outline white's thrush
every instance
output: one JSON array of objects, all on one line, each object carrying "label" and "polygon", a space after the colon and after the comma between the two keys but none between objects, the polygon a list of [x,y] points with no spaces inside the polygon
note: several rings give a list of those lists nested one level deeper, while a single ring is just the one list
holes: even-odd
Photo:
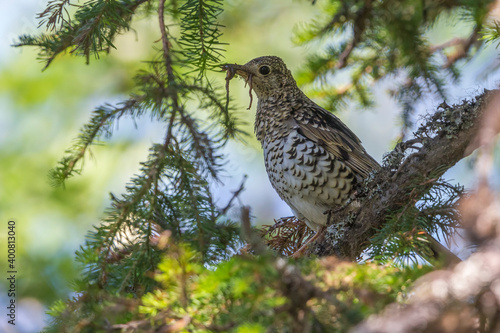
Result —
[{"label": "white's thrush", "polygon": [[229,64],[222,67],[228,71],[227,81],[236,74],[244,78],[258,97],[258,103],[255,124],[255,133],[263,148],[266,169],[271,183],[279,195],[291,208],[296,217],[302,220],[312,229],[316,231],[327,223],[329,210],[342,206],[349,200],[355,184],[368,176],[371,171],[379,167],[378,163],[366,152],[357,136],[337,117],[311,101],[298,87],[290,71],[280,57],[264,56],[252,60],[244,65]]}]

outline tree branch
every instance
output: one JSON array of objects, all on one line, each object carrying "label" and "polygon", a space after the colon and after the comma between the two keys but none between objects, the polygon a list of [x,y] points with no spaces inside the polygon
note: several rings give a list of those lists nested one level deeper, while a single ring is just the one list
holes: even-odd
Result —
[{"label": "tree branch", "polygon": [[[415,139],[399,144],[385,159],[387,165],[374,175],[373,179],[364,184],[369,190],[359,199],[361,207],[354,213],[346,209],[336,213],[325,237],[318,241],[316,249],[311,250],[316,254],[323,256],[330,255],[335,255],[354,262],[369,245],[369,240],[386,221],[390,214],[407,205],[409,195],[416,200],[422,197],[433,185],[438,178],[459,161],[472,152],[468,147],[477,133],[479,120],[491,93],[486,91],[482,94],[477,96],[472,100],[450,107],[441,105],[439,109],[432,116],[428,116],[425,123],[413,134],[422,144],[416,151],[403,160],[404,156],[408,154],[407,149],[416,149],[413,145]],[[346,230],[340,233],[336,230],[338,225],[344,226]],[[394,163],[388,162],[393,156],[399,156]]]},{"label": "tree branch", "polygon": [[[406,305],[392,303],[381,313],[366,320],[355,328],[352,332],[361,333],[396,331],[403,333],[430,332],[498,332],[500,328],[500,295],[497,288],[500,283],[500,222],[500,212],[497,199],[487,179],[492,171],[492,163],[482,167],[480,159],[493,157],[492,147],[500,130],[500,93],[488,98],[488,107],[481,107],[482,118],[480,128],[470,146],[480,149],[476,172],[479,180],[477,189],[461,201],[461,213],[469,238],[478,244],[478,249],[470,258],[451,269],[432,272],[417,280]],[[466,153],[473,150],[469,148]]]},{"label": "tree branch", "polygon": [[175,80],[172,64],[171,51],[171,45],[169,41],[164,19],[164,12],[165,0],[160,0],[158,12],[159,14],[159,21],[161,33],[163,56],[167,72],[168,80],[168,85],[172,84]]},{"label": "tree branch", "polygon": [[480,42],[479,38],[480,36],[481,26],[476,26],[470,35],[466,38],[462,38],[456,37],[444,43],[430,47],[430,52],[433,53],[452,47],[455,47],[455,51],[452,53],[446,56],[447,60],[443,67],[444,68],[449,68],[455,64],[459,60],[468,57],[470,53],[472,46],[476,45]]},{"label": "tree branch", "polygon": [[367,21],[371,14],[372,2],[371,0],[365,0],[364,6],[356,13],[356,17],[353,23],[353,36],[350,42],[346,46],[338,58],[336,68],[339,69],[346,67],[348,59],[354,49],[362,39],[362,37],[367,27]]},{"label": "tree branch", "polygon": [[240,194],[244,191],[245,187],[245,183],[247,178],[247,175],[244,175],[242,182],[240,184],[239,188],[235,191],[231,192],[234,194],[232,196],[224,208],[219,209],[219,215],[225,215],[232,206],[233,201],[238,198]]}]

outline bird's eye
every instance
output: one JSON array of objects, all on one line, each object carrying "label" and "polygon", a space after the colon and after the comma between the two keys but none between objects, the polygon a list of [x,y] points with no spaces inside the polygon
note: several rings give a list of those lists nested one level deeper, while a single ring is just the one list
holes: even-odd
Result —
[{"label": "bird's eye", "polygon": [[259,73],[263,75],[268,75],[271,71],[271,70],[268,66],[264,65],[259,68]]}]

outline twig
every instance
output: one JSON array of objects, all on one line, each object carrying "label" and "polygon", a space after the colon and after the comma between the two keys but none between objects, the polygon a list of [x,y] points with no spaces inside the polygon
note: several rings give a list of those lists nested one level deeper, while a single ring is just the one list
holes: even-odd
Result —
[{"label": "twig", "polygon": [[357,45],[362,39],[362,36],[366,28],[366,21],[370,14],[371,10],[371,4],[372,0],[365,0],[364,6],[356,13],[356,17],[353,23],[353,38],[343,51],[339,56],[336,67],[338,69],[342,69],[347,65],[347,61],[352,52]]},{"label": "twig", "polygon": [[266,252],[266,247],[263,243],[261,239],[254,231],[251,226],[250,217],[250,208],[247,206],[243,206],[241,209],[241,215],[242,231],[243,237],[249,244],[256,255],[260,255]]},{"label": "twig", "polygon": [[170,49],[171,45],[169,41],[164,20],[164,10],[165,0],[160,0],[158,12],[159,14],[159,22],[161,31],[161,35],[163,55],[167,72],[167,76],[169,85],[175,82],[175,77],[173,71],[171,55]]},{"label": "twig", "polygon": [[415,152],[407,157],[401,164],[398,168],[396,172],[392,175],[391,180],[394,181],[399,176],[401,171],[405,169],[407,165],[411,162],[417,157],[421,157],[422,155],[423,154],[419,152]]},{"label": "twig", "polygon": [[233,195],[227,204],[224,208],[220,210],[220,215],[225,215],[227,212],[232,206],[232,202],[237,198],[245,188],[245,184],[247,177],[247,175],[244,175],[243,179],[239,187],[236,191],[232,192],[234,194]]},{"label": "twig", "polygon": [[[161,31],[161,35],[163,55],[164,60],[167,73],[168,85],[170,86],[175,83],[175,76],[173,71],[171,53],[171,45],[168,39],[168,35],[166,29],[164,19],[164,10],[165,0],[160,0],[158,12],[159,18],[159,23]],[[178,98],[177,94],[172,94],[171,96],[173,104],[173,108],[169,122],[167,134],[163,146],[166,150],[171,140],[172,135],[172,131],[176,113],[179,109]]]},{"label": "twig", "polygon": [[471,47],[479,41],[479,32],[482,28],[480,26],[476,26],[471,34],[468,38],[454,38],[444,43],[430,47],[431,54],[432,53],[443,50],[450,47],[456,47],[457,49],[454,53],[447,56],[447,62],[443,66],[443,68],[449,68],[459,60],[464,58],[468,56],[470,51]]}]

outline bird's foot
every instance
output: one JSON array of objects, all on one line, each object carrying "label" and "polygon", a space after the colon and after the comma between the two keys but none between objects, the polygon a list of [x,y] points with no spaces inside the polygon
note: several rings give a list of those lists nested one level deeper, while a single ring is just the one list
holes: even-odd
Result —
[{"label": "bird's foot", "polygon": [[319,236],[323,235],[324,231],[326,230],[326,226],[322,226],[316,233],[316,234],[305,242],[292,256],[292,258],[298,258],[302,257],[305,253],[309,245],[315,241],[319,238]]}]

